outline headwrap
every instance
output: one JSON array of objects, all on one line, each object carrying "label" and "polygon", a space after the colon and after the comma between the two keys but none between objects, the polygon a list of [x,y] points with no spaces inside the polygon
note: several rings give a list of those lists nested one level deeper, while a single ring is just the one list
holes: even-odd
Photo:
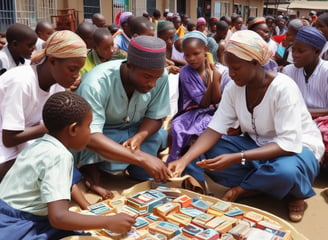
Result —
[{"label": "headwrap", "polygon": [[321,32],[315,28],[310,26],[303,26],[298,32],[296,36],[295,41],[300,41],[307,44],[312,46],[315,48],[322,50],[322,49],[326,43],[327,40]]},{"label": "headwrap", "polygon": [[123,12],[120,16],[120,25],[121,25],[126,22],[127,22],[128,19],[132,14],[133,16],[132,12]]},{"label": "headwrap", "polygon": [[196,24],[197,26],[201,25],[205,25],[206,23],[206,21],[204,17],[199,17],[197,20]]},{"label": "headwrap", "polygon": [[248,61],[257,60],[261,65],[265,65],[270,59],[272,53],[269,48],[267,43],[263,39],[260,35],[253,31],[249,30],[241,30],[234,33],[231,37],[226,46],[225,51],[231,53],[237,57],[244,60]]},{"label": "headwrap", "polygon": [[189,32],[184,35],[183,40],[183,41],[189,38],[196,38],[201,40],[206,44],[204,45],[208,45],[208,41],[206,36],[202,32],[195,30],[190,32]]},{"label": "headwrap", "polygon": [[173,23],[170,21],[158,21],[157,28],[157,33],[159,33],[169,30],[176,30]]},{"label": "headwrap", "polygon": [[52,34],[48,39],[45,44],[45,48],[35,52],[32,57],[32,62],[37,63],[41,62],[43,58],[47,56],[51,56],[64,59],[64,58],[85,57],[87,56],[87,48],[85,43],[78,35],[73,32],[69,30],[64,30],[62,31],[57,31]]},{"label": "headwrap", "polygon": [[150,36],[146,36],[142,35],[131,39],[128,49],[128,59],[127,57],[128,62],[135,66],[145,69],[149,69],[154,70],[164,69],[165,65],[166,55],[166,43],[161,39],[156,37]]}]

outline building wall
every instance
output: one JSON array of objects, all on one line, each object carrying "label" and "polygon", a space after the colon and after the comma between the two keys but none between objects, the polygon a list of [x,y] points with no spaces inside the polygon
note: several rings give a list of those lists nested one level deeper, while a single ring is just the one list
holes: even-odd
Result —
[{"label": "building wall", "polygon": [[[83,22],[84,18],[84,7],[83,0],[58,0],[57,5],[58,9],[74,9],[78,11],[78,17],[79,23]],[[100,4],[101,14],[103,14],[105,16],[107,24],[111,24],[113,20],[113,1],[107,0],[100,0]]]},{"label": "building wall", "polygon": [[[237,5],[241,8],[241,12],[245,21],[248,16],[262,16],[263,12],[264,0],[211,0],[211,16],[220,17],[224,15],[231,15],[234,9],[233,5]],[[72,8],[77,10],[79,14],[79,22],[83,21],[83,0],[58,0],[57,5],[58,9]],[[105,17],[108,24],[112,23],[114,21],[113,10],[113,1],[105,0],[101,0],[101,12]],[[129,0],[130,5],[130,10],[136,15],[141,15],[146,8],[147,0]],[[176,9],[169,5],[176,5],[177,0],[156,0],[156,8],[161,11],[162,15],[167,8],[172,12],[176,12]],[[196,21],[197,17],[197,12],[198,0],[187,0],[186,3],[186,14],[190,16],[192,20]],[[220,11],[215,11],[218,9],[214,8],[219,5],[217,4],[220,3],[221,7]],[[218,12],[220,13],[220,16],[216,16]],[[246,16],[244,11],[248,11]]]}]

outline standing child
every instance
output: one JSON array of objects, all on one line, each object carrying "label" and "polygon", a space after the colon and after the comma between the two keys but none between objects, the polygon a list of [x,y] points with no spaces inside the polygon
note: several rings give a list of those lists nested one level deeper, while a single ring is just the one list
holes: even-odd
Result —
[{"label": "standing child", "polygon": [[0,52],[0,75],[10,69],[19,65],[26,65],[31,64],[29,60],[35,48],[35,44],[37,40],[37,36],[35,32],[30,28],[23,24],[17,23],[10,26],[7,30],[6,34],[6,38],[8,43]]},{"label": "standing child", "polygon": [[[108,229],[114,232],[123,233],[128,231],[135,222],[134,218],[123,213],[112,216],[98,216],[82,215],[69,211],[70,190],[72,179],[73,163],[73,157],[68,149],[79,151],[86,147],[90,137],[90,125],[92,118],[91,106],[81,97],[74,93],[66,91],[57,93],[51,96],[45,104],[42,114],[45,125],[49,132],[21,152],[13,166],[0,184],[0,223],[1,237],[5,239],[59,239],[67,236],[81,234],[71,230],[92,229]],[[19,181],[16,176],[20,176]]]},{"label": "standing child", "polygon": [[[56,92],[61,91],[71,86],[79,77],[79,71],[84,64],[87,50],[84,41],[74,33],[70,31],[57,31],[48,40],[44,49],[36,53],[34,57],[35,61],[41,63],[37,65],[29,65],[17,67],[8,71],[0,77],[0,130],[0,181],[13,164],[18,154],[26,146],[28,141],[42,136],[48,131],[41,122],[42,118],[41,113],[42,107],[49,96]],[[83,209],[89,203],[82,201],[80,205]]]},{"label": "standing child", "polygon": [[[172,143],[169,157],[167,161],[170,162],[179,158],[186,147],[188,147],[191,141],[196,138],[205,130],[213,115],[220,100],[221,96],[220,75],[216,68],[210,66],[206,57],[207,47],[207,37],[202,33],[196,30],[186,34],[183,39],[183,51],[188,64],[180,69],[179,89],[178,112],[172,121],[172,124],[170,132],[172,137]],[[204,176],[200,178],[200,174],[197,174],[196,179],[201,182],[205,181]]]}]

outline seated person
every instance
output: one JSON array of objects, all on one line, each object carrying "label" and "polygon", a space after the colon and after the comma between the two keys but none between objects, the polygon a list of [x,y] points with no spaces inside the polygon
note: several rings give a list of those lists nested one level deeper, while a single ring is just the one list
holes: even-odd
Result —
[{"label": "seated person", "polygon": [[6,32],[7,45],[4,46],[0,51],[0,75],[10,69],[15,67],[19,65],[30,65],[30,59],[35,48],[35,44],[37,40],[37,36],[35,32],[30,28],[23,24],[17,23],[9,26]]},{"label": "seated person", "polygon": [[[207,174],[216,182],[230,188],[221,198],[226,201],[234,201],[241,197],[258,193],[268,194],[278,199],[288,198],[289,219],[296,222],[302,219],[305,209],[305,200],[315,195],[312,184],[319,171],[319,162],[325,150],[320,132],[312,120],[304,102],[302,95],[294,81],[285,74],[265,70],[262,65],[266,63],[271,55],[267,43],[255,32],[248,30],[242,30],[233,34],[226,47],[225,54],[225,61],[229,69],[229,74],[233,80],[225,89],[219,106],[208,127],[187,152],[179,159],[170,163],[168,167],[173,176],[180,176],[188,164],[201,155],[205,153],[205,159],[196,163],[197,166],[205,169]],[[243,134],[236,136],[225,135],[235,126],[237,120]]]},{"label": "seated person", "polygon": [[70,191],[74,161],[69,149],[80,150],[86,146],[90,137],[90,125],[92,118],[91,106],[80,95],[67,91],[54,94],[48,99],[43,108],[43,114],[44,123],[49,132],[22,151],[13,166],[0,184],[0,230],[2,239],[37,239],[41,240],[58,239],[73,235],[86,235],[81,232],[73,231],[78,230],[100,229],[104,228],[117,233],[127,233],[135,222],[135,218],[123,213],[110,216],[99,216],[85,215],[69,211]]},{"label": "seated person", "polygon": [[[326,122],[324,125],[320,124],[321,121],[327,119],[328,115],[328,62],[320,58],[320,54],[326,43],[326,39],[320,31],[310,26],[307,26],[300,29],[297,34],[292,49],[292,53],[294,61],[294,64],[287,65],[284,69],[284,73],[286,74],[294,80],[300,89],[307,107],[311,114],[313,119],[319,123],[318,127],[322,130],[322,134],[325,135],[326,129]],[[322,162],[323,166],[328,166],[328,149],[327,146],[325,156]],[[328,143],[325,141],[326,147]]]},{"label": "seated person", "polygon": [[[47,41],[44,49],[35,52],[32,58],[39,65],[26,65],[17,67],[6,72],[0,76],[0,102],[1,106],[0,119],[0,181],[14,163],[17,156],[29,142],[44,135],[47,131],[42,121],[42,108],[46,100],[53,94],[59,91],[64,91],[64,88],[69,88],[79,77],[79,72],[85,61],[86,54],[87,50],[84,41],[72,31],[66,30],[55,32]],[[72,192],[72,197],[84,210],[89,204],[84,197],[80,195],[77,185],[73,183]],[[76,183],[81,180],[81,174],[75,170],[74,183]]]},{"label": "seated person", "polygon": [[[179,79],[179,90],[178,111],[172,120],[170,132],[172,141],[169,156],[167,160],[168,163],[178,159],[189,145],[191,140],[198,137],[206,128],[212,117],[221,98],[221,86],[220,84],[221,76],[215,67],[210,65],[206,57],[206,53],[208,49],[207,44],[207,37],[202,33],[196,30],[185,34],[182,44],[185,57],[188,64],[181,68]],[[200,177],[200,174],[196,174],[196,179],[201,182],[205,182],[205,177]]]},{"label": "seated person", "polygon": [[142,181],[152,178],[156,181],[166,181],[169,176],[167,168],[161,159],[157,158],[157,153],[167,147],[167,132],[161,128],[163,120],[170,112],[169,103],[169,91],[167,73],[164,69],[166,48],[165,42],[161,39],[149,36],[139,36],[132,39],[129,45],[127,60],[110,61],[99,65],[94,68],[84,76],[82,82],[76,92],[85,98],[91,105],[93,110],[93,120],[91,124],[91,137],[86,149],[77,155],[77,159],[85,176],[93,186],[100,186],[100,176],[98,168],[111,172],[122,171],[126,168],[126,172],[132,177]]}]

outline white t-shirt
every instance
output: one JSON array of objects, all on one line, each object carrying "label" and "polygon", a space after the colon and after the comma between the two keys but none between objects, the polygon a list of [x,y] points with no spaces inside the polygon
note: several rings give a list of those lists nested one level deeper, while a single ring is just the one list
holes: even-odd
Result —
[{"label": "white t-shirt", "polygon": [[[7,45],[1,50],[0,51],[0,70],[7,71],[12,68],[17,67],[17,66],[8,48],[8,45]],[[21,63],[20,61],[19,65],[30,65],[30,60],[22,58],[21,59]]]},{"label": "white t-shirt", "polygon": [[327,110],[328,108],[328,61],[320,59],[316,67],[306,83],[304,72],[304,67],[296,68],[294,64],[286,65],[283,72],[294,80],[300,89],[300,90],[308,108],[308,109]]},{"label": "white t-shirt", "polygon": [[27,66],[20,66],[6,72],[0,76],[0,140],[0,163],[2,163],[12,159],[15,159],[18,154],[27,143],[20,144],[14,147],[9,148],[4,146],[2,140],[2,130],[23,131],[25,128],[40,124],[42,117],[42,108],[45,102],[53,93],[65,90],[57,84],[53,85],[48,92],[40,89],[35,65],[33,66],[29,65]]},{"label": "white t-shirt", "polygon": [[241,87],[237,86],[232,80],[223,92],[223,96],[218,109],[209,125],[210,128],[220,133],[226,134],[229,127],[234,127],[234,123],[238,120],[243,133],[248,133],[251,138],[260,146],[273,142],[277,143],[283,150],[298,153],[302,152],[302,147],[307,147],[312,150],[319,162],[324,152],[324,146],[320,132],[311,118],[310,114],[307,109],[300,91],[294,81],[290,78],[282,73],[278,73],[277,77],[272,81],[265,94],[260,104],[254,108],[253,115],[248,111],[246,101],[245,86]]}]

